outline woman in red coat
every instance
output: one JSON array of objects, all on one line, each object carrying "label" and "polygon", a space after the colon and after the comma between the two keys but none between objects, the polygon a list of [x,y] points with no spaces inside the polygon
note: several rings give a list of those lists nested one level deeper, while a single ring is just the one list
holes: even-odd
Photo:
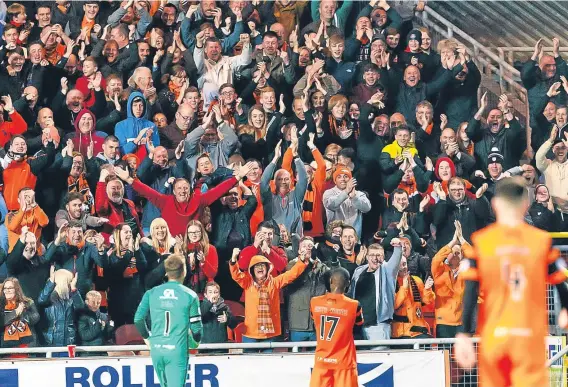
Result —
[{"label": "woman in red coat", "polygon": [[188,270],[188,274],[186,278],[185,284],[197,293],[201,294],[205,288],[206,283],[214,280],[218,270],[218,255],[215,247],[209,243],[207,232],[201,222],[197,220],[192,220],[188,223],[185,235],[183,239],[183,253],[187,260]]}]

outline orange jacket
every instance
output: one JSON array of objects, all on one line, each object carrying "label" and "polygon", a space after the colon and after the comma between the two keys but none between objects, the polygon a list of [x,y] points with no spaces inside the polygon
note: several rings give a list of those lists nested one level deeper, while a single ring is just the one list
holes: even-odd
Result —
[{"label": "orange jacket", "polygon": [[405,337],[414,337],[426,332],[419,331],[424,329],[429,332],[430,327],[424,318],[423,311],[423,306],[428,305],[433,303],[435,298],[434,292],[430,289],[425,289],[424,285],[421,279],[416,276],[412,276],[419,290],[422,301],[421,303],[415,302],[413,297],[410,282],[406,287],[402,278],[397,277],[398,289],[395,296],[394,313],[392,327],[392,338]]},{"label": "orange jacket", "polygon": [[17,111],[14,110],[11,114],[9,114],[11,121],[5,121],[0,124],[0,147],[4,147],[5,144],[9,142],[14,135],[22,134],[27,131],[28,126],[26,122]]},{"label": "orange jacket", "polygon": [[27,157],[20,161],[12,161],[3,171],[4,190],[3,193],[6,204],[9,211],[14,211],[19,209],[18,196],[20,189],[27,187],[33,189],[35,189],[37,178],[32,171]]},{"label": "orange jacket", "polygon": [[[317,168],[314,172],[313,180],[309,184],[312,186],[313,197],[312,220],[311,218],[312,230],[304,230],[304,235],[307,236],[316,237],[323,236],[325,232],[325,228],[323,222],[323,198],[324,188],[326,181],[326,163],[320,151],[316,148],[311,152],[317,164]],[[282,160],[282,168],[285,169],[293,176],[292,168],[293,156],[291,148],[287,149]],[[306,192],[306,196],[310,193]]]},{"label": "orange jacket", "polygon": [[[465,281],[460,272],[455,279],[450,268],[445,262],[445,260],[451,252],[451,249],[447,244],[434,256],[431,269],[435,285],[435,309],[436,323],[446,325],[457,326],[462,324],[462,319],[463,305],[462,300],[465,287]],[[469,246],[467,243],[463,246]]]},{"label": "orange jacket", "polygon": [[27,226],[30,232],[32,232],[36,237],[39,248],[42,229],[48,225],[49,219],[43,210],[38,206],[24,212],[20,210],[8,214],[5,222],[8,232],[9,249],[8,252],[11,252],[17,241],[20,236],[22,227]]},{"label": "orange jacket", "polygon": [[255,196],[257,201],[257,206],[251,217],[250,221],[251,235],[253,238],[257,231],[259,224],[264,221],[264,212],[262,204],[261,196],[260,191],[260,184],[254,184],[247,180],[243,183],[248,187],[249,187]]},{"label": "orange jacket", "polygon": [[[245,327],[244,336],[256,339],[265,339],[281,335],[280,298],[280,290],[292,282],[301,275],[308,265],[300,260],[293,266],[291,270],[274,277],[270,276],[273,266],[268,259],[260,255],[256,255],[251,259],[247,273],[240,270],[237,263],[230,262],[230,271],[232,277],[244,291],[245,295],[245,319],[244,323]],[[266,280],[269,294],[269,300],[271,316],[274,327],[274,333],[267,334],[260,332],[257,321],[259,299],[258,286],[252,277],[251,270],[253,266],[262,262],[269,264],[269,272]]]}]

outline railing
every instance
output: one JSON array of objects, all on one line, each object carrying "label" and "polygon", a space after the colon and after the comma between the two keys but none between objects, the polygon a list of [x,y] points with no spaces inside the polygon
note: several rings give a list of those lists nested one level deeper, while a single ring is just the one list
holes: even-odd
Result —
[{"label": "railing", "polygon": [[[291,349],[293,353],[299,352],[299,348],[315,348],[317,342],[261,342],[259,343],[233,343],[211,344],[203,344],[199,346],[199,350],[223,350],[252,349],[262,350],[283,348],[287,349]],[[357,348],[366,347],[398,347],[403,346],[407,347],[411,346],[417,350],[425,346],[440,345],[454,345],[457,339],[392,339],[390,340],[356,340],[355,344]],[[76,346],[74,351],[78,354],[80,353],[99,352],[131,352],[148,351],[147,345],[112,345],[110,346]],[[36,347],[34,348],[18,348],[0,349],[0,355],[23,354],[46,354],[46,358],[51,358],[53,353],[59,353],[63,352],[67,353],[69,347]],[[479,338],[473,338],[474,342],[479,342]]]},{"label": "railing", "polygon": [[[500,59],[504,60],[511,65],[514,66],[515,61],[520,60],[527,60],[526,53],[530,57],[534,51],[534,47],[528,46],[521,46],[517,47],[497,47],[496,49],[498,53]],[[553,49],[552,47],[543,47],[543,52],[551,54]],[[560,53],[568,53],[568,47],[560,47],[559,50]],[[518,54],[525,54],[522,57]]]},{"label": "railing", "polygon": [[515,93],[512,99],[515,115],[524,125],[527,130],[527,151],[528,155],[532,155],[532,150],[530,144],[531,131],[530,130],[530,117],[527,91],[520,83],[520,71],[507,62],[504,57],[501,57],[489,48],[480,43],[428,6],[427,5],[422,13],[422,21],[432,32],[433,47],[439,40],[454,38],[464,45],[481,72],[497,81],[498,89],[494,87],[493,82],[482,84],[478,91],[478,101],[484,92],[488,92],[490,106],[496,106],[500,95],[504,93]]},{"label": "railing", "polygon": [[[446,350],[450,352],[448,373],[452,387],[478,387],[478,377],[477,366],[469,370],[461,369],[455,360],[453,347],[457,339],[394,339],[392,340],[368,340],[354,341],[359,350],[378,347],[388,347],[390,352],[404,346],[404,350]],[[231,356],[238,355],[233,351],[241,349],[256,350],[279,349],[291,349],[291,355],[304,348],[308,349],[316,347],[316,342],[266,342],[262,343],[237,343],[215,344],[202,344],[198,350],[221,350],[232,351]],[[74,352],[85,354],[94,352],[114,354],[123,359],[126,352],[136,353],[134,352],[148,351],[148,347],[144,345],[126,345],[122,346],[77,346]],[[561,350],[558,347],[558,353],[551,357],[548,364],[550,368],[549,385],[544,387],[563,387],[563,381],[562,362],[568,350],[568,346]],[[68,352],[68,347],[50,347],[48,348],[24,348],[0,349],[0,355],[21,354],[45,354],[48,359],[56,352]],[[478,352],[479,338],[473,338],[475,348]],[[21,362],[26,360],[7,359],[3,361]],[[87,360],[86,356],[81,358],[82,362]]]}]

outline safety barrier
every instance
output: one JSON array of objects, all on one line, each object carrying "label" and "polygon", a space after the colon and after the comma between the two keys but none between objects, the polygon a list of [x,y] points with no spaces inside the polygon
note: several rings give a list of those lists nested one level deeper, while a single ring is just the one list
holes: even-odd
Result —
[{"label": "safety barrier", "polygon": [[485,46],[463,31],[430,7],[426,6],[422,16],[422,21],[432,32],[433,47],[439,40],[454,38],[464,45],[481,72],[486,75],[485,80],[478,90],[478,100],[487,91],[490,106],[496,106],[500,95],[504,93],[512,93],[515,98],[511,99],[516,116],[527,130],[527,154],[532,157],[533,153],[530,144],[530,115],[527,90],[520,83],[520,72],[503,58]]},{"label": "safety barrier", "polygon": [[[446,374],[447,386],[456,387],[473,387],[478,386],[478,378],[477,367],[467,371],[458,366],[453,355],[453,347],[456,342],[456,339],[406,339],[396,340],[367,340],[355,341],[358,350],[358,358],[367,359],[374,359],[366,349],[378,347],[388,347],[387,350],[371,352],[392,357],[399,351],[448,351],[449,355],[446,359]],[[230,359],[237,359],[241,356],[249,356],[236,354],[234,350],[276,350],[287,349],[296,354],[301,355],[301,349],[309,350],[315,348],[316,342],[267,342],[263,343],[238,343],[216,344],[202,344],[198,350],[219,350],[230,351]],[[550,371],[550,387],[566,387],[566,368],[564,359],[568,348],[563,337],[548,337],[547,349]],[[136,353],[149,350],[145,345],[127,345],[125,346],[76,346],[76,353],[84,355],[94,352],[100,352],[120,353],[123,363],[125,358],[125,352]],[[45,354],[49,358],[56,352],[67,352],[67,347],[54,347],[50,348],[26,348],[0,349],[0,355],[15,354]],[[31,360],[19,360],[0,360],[0,370],[6,367],[6,363],[13,362],[13,366],[24,365]],[[82,357],[76,361],[92,361],[111,363],[115,357],[104,358]],[[475,348],[477,352],[479,339],[474,337]],[[202,357],[223,359],[225,356],[212,357],[208,354]],[[201,363],[198,359],[192,362]],[[26,387],[21,383],[19,387]],[[197,359],[202,356],[198,353]],[[285,354],[277,353],[279,355],[285,356]],[[376,359],[381,358],[377,354]],[[140,355],[132,358],[140,358]]]}]

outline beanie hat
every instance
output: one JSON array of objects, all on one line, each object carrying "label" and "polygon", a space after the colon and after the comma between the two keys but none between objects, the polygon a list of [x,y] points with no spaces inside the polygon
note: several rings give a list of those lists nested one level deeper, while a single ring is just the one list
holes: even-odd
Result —
[{"label": "beanie hat", "polygon": [[333,179],[334,183],[335,181],[339,175],[343,174],[347,175],[350,178],[352,178],[352,174],[351,170],[343,165],[339,164],[338,163],[335,170],[333,173]]},{"label": "beanie hat", "polygon": [[448,157],[440,157],[436,162],[434,171],[436,176],[438,180],[442,180],[439,175],[439,167],[442,161],[443,162],[447,162],[451,171],[451,175],[452,177],[456,176],[456,171],[454,162]]},{"label": "beanie hat", "polygon": [[407,40],[407,44],[410,40],[414,40],[418,41],[419,45],[423,44],[422,43],[422,35],[421,31],[417,29],[412,29],[408,35]]},{"label": "beanie hat", "polygon": [[503,155],[502,155],[497,147],[492,147],[490,153],[488,156],[488,162],[491,163],[497,163],[502,164],[504,159]]}]

